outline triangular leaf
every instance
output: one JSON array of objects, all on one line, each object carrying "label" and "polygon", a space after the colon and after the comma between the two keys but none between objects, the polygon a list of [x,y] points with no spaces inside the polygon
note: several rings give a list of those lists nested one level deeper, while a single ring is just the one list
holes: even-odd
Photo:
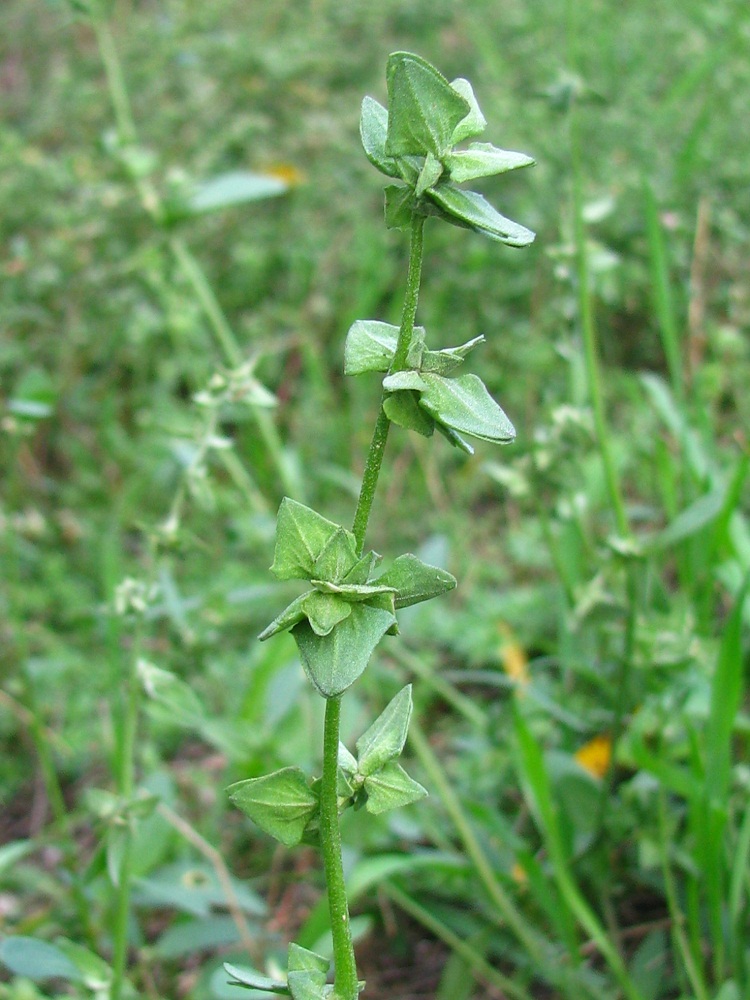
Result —
[{"label": "triangular leaf", "polygon": [[372,573],[382,559],[382,557],[373,551],[369,551],[362,556],[345,577],[342,582],[349,584],[365,584],[369,580]]},{"label": "triangular leaf", "polygon": [[344,744],[340,742],[338,749],[338,756],[337,760],[338,766],[346,775],[353,775],[357,773],[357,760],[349,751]]},{"label": "triangular leaf", "polygon": [[373,651],[382,637],[395,621],[395,616],[385,610],[360,603],[352,605],[352,613],[327,636],[317,636],[307,622],[302,622],[296,626],[292,633],[298,645],[303,666],[311,682],[324,697],[336,697],[348,688],[363,672]]},{"label": "triangular leaf", "polygon": [[423,786],[411,778],[401,766],[395,761],[390,761],[376,773],[367,777],[364,784],[367,795],[366,808],[370,813],[377,814],[409,804],[427,796],[428,792]]},{"label": "triangular leaf", "polygon": [[443,173],[443,163],[429,152],[426,157],[415,188],[415,194],[418,198],[421,197],[425,190],[435,185]]},{"label": "triangular leaf", "polygon": [[306,971],[318,973],[323,975],[324,981],[330,967],[330,961],[326,958],[310,950],[306,949],[295,943],[290,943],[288,950],[288,972]]},{"label": "triangular leaf", "polygon": [[312,591],[308,591],[307,593],[297,598],[289,605],[260,633],[258,637],[260,641],[264,641],[280,632],[291,629],[305,617],[305,601]]},{"label": "triangular leaf", "polygon": [[383,408],[386,415],[392,422],[408,430],[413,430],[425,437],[429,437],[434,433],[435,422],[419,405],[419,393],[412,391],[402,391],[388,394],[383,401]]},{"label": "triangular leaf", "polygon": [[288,973],[288,982],[294,1000],[332,1000],[333,994],[333,986],[325,984],[325,976],[320,983],[320,976],[315,973],[307,971],[297,971]]},{"label": "triangular leaf", "polygon": [[454,589],[457,584],[456,579],[445,570],[426,564],[412,554],[407,553],[398,557],[389,568],[374,581],[396,589],[395,608],[403,608],[435,597]]},{"label": "triangular leaf", "polygon": [[287,996],[291,996],[291,991],[286,984],[269,978],[251,969],[241,967],[228,963],[224,963],[224,969],[228,975],[232,977],[231,985],[264,992]]},{"label": "triangular leaf", "polygon": [[356,541],[353,534],[342,527],[338,527],[321,551],[315,561],[313,576],[318,579],[338,581],[344,577],[351,570],[358,560]]},{"label": "triangular leaf", "polygon": [[407,685],[391,700],[384,710],[356,743],[358,758],[357,768],[360,774],[368,776],[378,771],[389,761],[399,756],[403,750],[407,737],[408,727],[412,712],[412,692],[411,685]]},{"label": "triangular leaf", "polygon": [[351,614],[351,604],[339,597],[315,590],[305,595],[305,613],[312,629],[319,636],[329,635],[333,628]]},{"label": "triangular leaf", "polygon": [[415,206],[415,200],[412,188],[398,185],[390,185],[385,188],[385,204],[384,213],[386,226],[390,229],[406,230],[410,229]]},{"label": "triangular leaf", "polygon": [[389,56],[386,73],[388,96],[388,124],[385,151],[387,155],[398,157],[410,155],[425,156],[429,151],[439,160],[450,147],[456,126],[470,113],[470,105],[430,63],[415,55],[405,52],[396,52]]},{"label": "triangular leaf", "polygon": [[473,143],[465,150],[456,150],[446,155],[445,165],[453,182],[460,183],[482,177],[495,175],[535,164],[533,158],[522,153],[503,150],[486,143]]},{"label": "triangular leaf", "polygon": [[532,231],[506,218],[499,213],[478,193],[460,189],[450,184],[441,184],[425,193],[431,199],[444,211],[446,220],[471,229],[490,238],[515,247],[524,247],[533,242],[535,235]]},{"label": "triangular leaf", "polygon": [[438,351],[424,351],[420,371],[433,373],[445,376],[450,374],[463,363],[468,354],[476,347],[485,342],[485,337],[481,335],[460,346],[452,348],[445,348]]},{"label": "triangular leaf", "polygon": [[309,579],[313,574],[316,560],[333,535],[338,531],[340,526],[326,519],[310,508],[285,496],[282,501],[277,517],[275,553],[271,571],[281,580],[297,578]]},{"label": "triangular leaf", "polygon": [[356,375],[371,371],[387,372],[395,354],[399,331],[398,327],[387,323],[371,320],[356,320],[349,329],[345,343],[344,373],[348,375]]},{"label": "triangular leaf", "polygon": [[392,177],[398,177],[399,173],[394,159],[386,154],[385,147],[388,125],[388,113],[386,109],[371,97],[367,96],[362,101],[360,124],[360,133],[365,153],[367,157],[374,166],[383,173]]},{"label": "triangular leaf", "polygon": [[470,108],[468,115],[457,125],[451,139],[451,147],[468,138],[480,134],[485,130],[487,123],[480,109],[469,80],[459,78],[451,82],[450,86],[466,100]]},{"label": "triangular leaf", "polygon": [[294,846],[301,841],[305,828],[318,810],[318,798],[310,788],[303,772],[297,767],[288,767],[267,775],[234,783],[227,790],[231,801],[257,824],[264,831],[288,847]]},{"label": "triangular leaf", "polygon": [[439,422],[461,434],[467,434],[490,442],[507,443],[515,438],[515,429],[503,411],[490,395],[481,379],[472,374],[449,379],[431,373],[422,376],[428,387],[421,395],[419,404]]}]

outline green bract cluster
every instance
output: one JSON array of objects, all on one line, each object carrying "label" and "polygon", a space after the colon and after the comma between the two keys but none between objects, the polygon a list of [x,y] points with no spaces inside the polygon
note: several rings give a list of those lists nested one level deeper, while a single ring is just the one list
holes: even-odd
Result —
[{"label": "green bract cluster", "polygon": [[[409,776],[397,761],[405,745],[412,708],[411,685],[399,692],[356,744],[356,757],[340,742],[338,750],[338,807],[340,812],[352,805],[356,808],[365,806],[369,813],[377,814],[409,804],[425,796],[426,790]],[[319,827],[319,779],[309,782],[301,768],[287,767],[266,775],[237,782],[229,787],[228,792],[233,802],[263,830],[289,848],[304,839],[316,839]]]},{"label": "green bract cluster", "polygon": [[432,435],[436,427],[454,445],[472,455],[474,449],[463,439],[462,434],[497,443],[507,443],[515,437],[514,427],[504,412],[490,395],[481,379],[471,374],[451,378],[454,371],[474,348],[485,340],[480,336],[458,347],[432,351],[425,349],[425,330],[419,327],[414,329],[405,370],[391,372],[400,329],[382,322],[360,320],[353,324],[347,336],[345,351],[345,374],[354,375],[370,371],[385,372],[383,408],[392,422],[426,436]]},{"label": "green bract cluster", "polygon": [[450,83],[430,64],[412,53],[398,52],[390,56],[387,65],[388,110],[368,96],[362,103],[361,132],[363,146],[370,162],[387,176],[400,179],[405,185],[389,185],[386,189],[385,215],[388,227],[408,229],[415,213],[437,216],[452,224],[473,230],[495,240],[517,247],[529,245],[535,237],[533,232],[501,215],[478,193],[459,188],[457,184],[531,165],[535,161],[525,154],[503,150],[487,143],[471,142],[465,150],[455,148],[460,142],[483,133],[486,123],[469,82],[461,78]]},{"label": "green bract cluster", "polygon": [[313,587],[294,601],[260,634],[262,641],[282,631],[290,630],[298,646],[305,671],[317,690],[326,698],[336,697],[348,688],[363,672],[374,649],[384,634],[397,632],[396,610],[437,596],[455,587],[455,578],[445,571],[428,565],[409,553],[396,559],[388,570],[373,578],[372,574],[381,559],[374,551],[358,556],[354,534],[300,503],[284,497],[278,513],[275,553],[271,570],[280,580],[307,579]]},{"label": "green bract cluster", "polygon": [[226,963],[224,968],[233,978],[231,985],[275,995],[291,997],[296,1000],[334,1000],[334,987],[326,982],[331,963],[327,958],[293,943],[288,948],[288,962],[287,981],[283,982],[271,979],[253,971]]}]

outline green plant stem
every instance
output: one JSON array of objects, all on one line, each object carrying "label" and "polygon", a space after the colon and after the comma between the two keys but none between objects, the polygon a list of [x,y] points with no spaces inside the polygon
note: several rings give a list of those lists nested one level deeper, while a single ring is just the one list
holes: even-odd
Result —
[{"label": "green plant stem", "polygon": [[323,768],[320,795],[320,837],[324,863],[333,945],[335,972],[334,993],[336,1000],[358,1000],[358,982],[343,869],[338,808],[338,751],[340,735],[340,712],[341,696],[326,700],[323,757]]},{"label": "green plant stem", "polygon": [[142,623],[140,618],[137,627],[127,685],[127,699],[120,728],[117,752],[118,791],[121,805],[126,811],[125,819],[123,852],[119,868],[113,935],[113,976],[111,1000],[121,1000],[127,968],[129,913],[130,907],[132,855],[132,832],[129,811],[135,788],[135,754],[138,726],[141,687],[137,671],[142,632]]},{"label": "green plant stem", "polygon": [[[423,253],[423,236],[425,217],[415,214],[412,218],[406,292],[396,349],[389,373],[404,370],[413,335],[421,280]],[[352,528],[360,554],[363,550],[366,534],[390,426],[390,421],[383,408],[384,394],[366,460],[361,488]]]}]

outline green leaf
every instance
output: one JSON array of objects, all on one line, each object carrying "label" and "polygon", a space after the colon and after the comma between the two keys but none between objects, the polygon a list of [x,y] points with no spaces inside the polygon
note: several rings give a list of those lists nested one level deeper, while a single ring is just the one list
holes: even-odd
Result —
[{"label": "green leaf", "polygon": [[338,759],[337,757],[338,767],[348,775],[353,775],[357,773],[358,766],[356,758],[351,754],[344,744],[340,742],[338,749]]},{"label": "green leaf", "polygon": [[431,154],[433,153],[428,153],[426,157],[415,188],[415,194],[417,198],[421,197],[426,190],[434,186],[443,174],[443,163]]},{"label": "green leaf", "polygon": [[453,446],[458,448],[468,455],[474,455],[474,448],[460,435],[449,427],[448,427],[436,421],[436,428],[449,442]]},{"label": "green leaf", "polygon": [[410,229],[415,206],[415,198],[411,188],[399,185],[390,185],[385,188],[385,207],[384,211],[386,227],[390,229],[406,230]]},{"label": "green leaf", "polygon": [[384,634],[395,622],[395,616],[386,610],[360,603],[352,605],[352,613],[326,636],[317,636],[307,622],[302,622],[296,626],[292,633],[298,645],[303,666],[311,682],[324,697],[336,697],[348,688],[363,672],[374,649]]},{"label": "green leaf", "polygon": [[8,936],[0,944],[0,960],[14,975],[23,976],[36,982],[43,982],[49,979],[63,979],[68,981],[79,982],[83,980],[82,972],[61,949],[44,941],[25,936]]},{"label": "green leaf", "polygon": [[264,831],[288,847],[294,846],[301,841],[305,828],[318,809],[318,800],[301,769],[294,767],[288,767],[267,775],[234,783],[227,790],[231,801],[247,815]]},{"label": "green leaf", "polygon": [[326,976],[330,967],[330,963],[328,959],[318,954],[295,943],[290,943],[288,950],[288,971],[293,972],[301,971],[316,972]]},{"label": "green leaf", "polygon": [[467,150],[456,150],[446,155],[444,163],[453,182],[460,183],[482,177],[495,175],[534,164],[534,159],[522,153],[503,150],[487,143],[471,143]]},{"label": "green leaf", "polygon": [[277,518],[275,552],[271,570],[279,579],[284,580],[297,578],[308,579],[314,574],[315,563],[327,544],[341,527],[326,519],[310,508],[285,496],[280,506]]},{"label": "green leaf", "polygon": [[464,433],[490,442],[507,443],[515,438],[515,429],[503,411],[490,395],[481,379],[472,374],[449,379],[433,374],[426,374],[421,377],[427,385],[420,398],[420,404],[435,420],[460,434]]},{"label": "green leaf", "polygon": [[288,981],[294,1000],[321,1000],[331,994],[332,988],[326,987],[326,980],[330,964],[328,960],[320,955],[293,943],[288,946]]},{"label": "green leaf", "polygon": [[353,534],[342,527],[338,527],[315,560],[313,576],[318,579],[336,582],[344,578],[358,561],[356,541]]},{"label": "green leaf", "polygon": [[400,176],[395,160],[386,154],[385,149],[388,126],[388,111],[371,97],[367,96],[363,100],[361,108],[360,133],[365,153],[370,162],[379,170],[388,176],[395,177]]},{"label": "green leaf", "polygon": [[517,247],[524,247],[533,242],[535,235],[532,231],[506,218],[499,213],[479,193],[463,190],[446,183],[429,190],[426,194],[442,209],[446,220],[473,230],[492,239]]},{"label": "green leaf", "polygon": [[365,584],[369,580],[371,575],[375,568],[382,559],[382,557],[373,551],[369,551],[360,558],[345,577],[342,582],[348,584]]},{"label": "green leaf", "polygon": [[258,637],[260,641],[264,641],[280,632],[288,630],[292,628],[306,617],[305,605],[305,601],[313,591],[309,591],[296,599],[289,605],[260,633]]},{"label": "green leaf", "polygon": [[356,743],[358,758],[357,768],[359,773],[367,777],[380,770],[387,762],[396,758],[402,753],[407,737],[408,727],[412,712],[412,685],[407,685],[391,700],[384,710]]},{"label": "green leaf", "polygon": [[[399,332],[399,327],[377,321],[359,320],[354,323],[348,332],[345,347],[344,374],[355,375],[370,371],[387,372],[395,355]],[[424,327],[415,327],[407,356],[407,367],[416,369],[420,367],[424,351],[425,331]]]},{"label": "green leaf", "polygon": [[421,392],[425,391],[429,386],[422,377],[420,373],[416,371],[404,370],[386,376],[383,382],[384,389],[389,392],[395,392],[405,390],[415,390]]},{"label": "green leaf", "polygon": [[288,982],[291,989],[293,1000],[328,1000],[333,997],[333,986],[326,985],[324,977],[321,983],[319,975],[306,971],[298,971],[288,973]]},{"label": "green leaf", "polygon": [[391,392],[383,401],[383,408],[388,418],[394,423],[408,430],[412,430],[426,437],[432,436],[435,426],[435,421],[419,406],[419,393],[412,391]]},{"label": "green leaf", "polygon": [[212,211],[239,204],[275,197],[285,192],[288,187],[287,183],[277,177],[244,171],[235,171],[219,175],[199,185],[188,202],[188,208],[194,214]]},{"label": "green leaf", "polygon": [[476,347],[485,342],[485,337],[481,335],[458,347],[452,348],[445,348],[438,351],[424,351],[420,371],[446,376],[450,374],[463,363],[468,354]]},{"label": "green leaf", "polygon": [[347,335],[345,345],[344,373],[348,375],[356,375],[371,371],[378,372],[387,372],[395,354],[399,331],[398,327],[387,323],[371,320],[357,320],[350,328]]},{"label": "green leaf", "polygon": [[224,963],[224,968],[227,974],[233,978],[232,985],[273,994],[291,996],[291,991],[286,984],[269,978],[252,969],[236,966],[229,963]]},{"label": "green leaf", "polygon": [[449,85],[466,100],[470,109],[468,114],[456,127],[451,139],[451,147],[468,138],[480,134],[485,130],[487,123],[480,109],[469,80],[458,78]]},{"label": "green leaf", "polygon": [[375,596],[388,593],[395,593],[395,589],[382,583],[362,584],[338,584],[321,580],[312,580],[314,584],[322,594],[331,595],[339,595],[347,601],[356,603],[369,600]]},{"label": "green leaf", "polygon": [[403,608],[435,597],[456,588],[457,580],[445,570],[426,564],[412,554],[407,553],[396,558],[391,566],[382,574],[375,581],[396,589],[395,608]]},{"label": "green leaf", "polygon": [[471,111],[470,105],[431,64],[418,56],[405,52],[396,52],[389,57],[386,72],[388,95],[388,123],[385,149],[386,155],[398,157],[410,155],[425,156],[430,152],[439,160],[451,146],[454,133],[458,125]]},{"label": "green leaf", "polygon": [[332,594],[322,593],[314,589],[305,596],[305,614],[314,632],[319,636],[327,636],[333,628],[351,614],[352,605],[345,600]]},{"label": "green leaf", "polygon": [[377,814],[409,804],[427,796],[428,792],[423,786],[411,778],[401,766],[394,761],[390,761],[374,774],[367,777],[364,784],[367,795],[366,808],[370,813]]}]

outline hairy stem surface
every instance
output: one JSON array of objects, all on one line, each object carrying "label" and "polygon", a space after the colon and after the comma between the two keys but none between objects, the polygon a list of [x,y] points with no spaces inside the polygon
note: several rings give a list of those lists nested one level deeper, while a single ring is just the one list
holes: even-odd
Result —
[{"label": "hairy stem surface", "polygon": [[[412,221],[406,292],[396,350],[390,372],[402,371],[406,366],[406,360],[412,340],[420,287],[423,255],[423,234],[425,217],[414,214]],[[385,412],[381,401],[381,406],[367,456],[361,489],[352,528],[359,552],[363,552],[368,523],[375,494],[390,426],[390,421]]]},{"label": "hairy stem surface", "polygon": [[343,869],[338,809],[337,778],[341,696],[326,700],[322,781],[320,795],[320,836],[323,856],[333,943],[335,971],[335,1000],[356,1000],[358,993],[358,982]]}]

